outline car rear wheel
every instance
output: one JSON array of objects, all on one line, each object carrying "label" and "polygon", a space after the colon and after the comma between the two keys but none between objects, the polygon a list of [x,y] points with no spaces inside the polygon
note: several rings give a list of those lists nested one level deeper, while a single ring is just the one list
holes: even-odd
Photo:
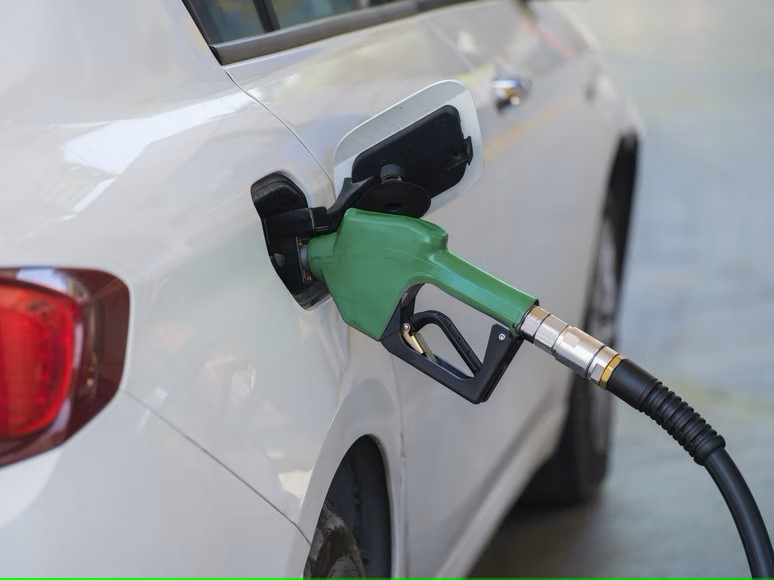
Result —
[{"label": "car rear wheel", "polygon": [[[557,449],[554,454],[538,471],[528,486],[522,498],[522,502],[534,504],[568,504],[587,500],[593,496],[606,475],[611,444],[610,434],[613,408],[611,395],[583,378],[574,375],[570,392],[569,410]],[[601,223],[591,288],[583,328],[604,343],[613,347],[615,343],[620,290],[620,254],[622,250],[616,236],[612,211],[606,210]]]},{"label": "car rear wheel", "polygon": [[352,578],[365,577],[365,572],[356,539],[345,523],[333,510],[326,500],[321,511],[304,571],[304,578]]}]

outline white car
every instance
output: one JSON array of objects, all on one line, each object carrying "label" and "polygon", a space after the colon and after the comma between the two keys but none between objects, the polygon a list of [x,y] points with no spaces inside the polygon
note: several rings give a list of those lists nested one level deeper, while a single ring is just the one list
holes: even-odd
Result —
[{"label": "white car", "polygon": [[[572,501],[589,497],[604,477],[609,447],[610,402],[546,357],[524,347],[488,402],[475,406],[389,354],[381,344],[346,326],[324,286],[308,279],[290,290],[268,250],[261,223],[287,205],[330,206],[335,200],[334,151],[346,133],[423,88],[446,79],[461,82],[473,97],[480,125],[484,171],[475,186],[426,216],[449,232],[452,251],[540,298],[554,312],[612,343],[633,191],[640,124],[588,36],[548,3],[507,0],[273,0],[44,0],[0,5],[0,72],[0,575],[284,575],[455,576],[466,573],[524,488],[532,501]],[[486,341],[489,324],[483,316],[440,293],[423,292],[423,306],[446,312],[476,348]]]}]

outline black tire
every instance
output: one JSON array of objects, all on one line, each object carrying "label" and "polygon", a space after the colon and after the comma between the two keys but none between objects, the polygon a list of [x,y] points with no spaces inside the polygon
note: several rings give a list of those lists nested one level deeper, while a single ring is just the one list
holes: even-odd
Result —
[{"label": "black tire", "polygon": [[[537,505],[565,505],[587,501],[593,497],[606,476],[611,445],[610,435],[613,411],[612,396],[577,375],[573,375],[569,397],[569,408],[558,446],[554,453],[535,475],[522,496],[522,503]],[[608,203],[601,223],[591,287],[584,322],[584,329],[613,348],[616,340],[616,329],[625,238],[616,227],[617,213]],[[612,303],[599,307],[600,295]]]},{"label": "black tire", "polygon": [[365,572],[357,543],[353,534],[346,525],[333,510],[326,500],[321,511],[304,571],[304,578],[360,578],[365,577]]}]

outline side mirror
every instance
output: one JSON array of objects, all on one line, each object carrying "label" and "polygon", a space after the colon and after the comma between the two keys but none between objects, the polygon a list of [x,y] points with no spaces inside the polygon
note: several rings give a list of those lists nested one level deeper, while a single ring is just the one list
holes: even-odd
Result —
[{"label": "side mirror", "polygon": [[393,179],[409,185],[402,192],[395,186],[359,203],[360,208],[419,216],[436,209],[468,190],[479,178],[483,169],[483,151],[477,113],[473,99],[466,87],[457,81],[447,80],[430,85],[364,122],[345,135],[337,146],[334,155],[334,183],[338,196],[342,195],[355,183],[371,180],[382,182]]}]

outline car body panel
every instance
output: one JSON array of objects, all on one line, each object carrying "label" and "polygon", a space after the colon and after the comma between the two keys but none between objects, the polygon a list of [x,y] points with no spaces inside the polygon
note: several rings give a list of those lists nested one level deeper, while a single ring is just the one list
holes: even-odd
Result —
[{"label": "car body panel", "polygon": [[[0,58],[0,155],[4,177],[0,208],[0,267],[47,266],[102,269],[121,278],[130,289],[132,314],[127,359],[119,396],[91,423],[58,450],[0,469],[0,495],[17,501],[0,503],[0,553],[12,546],[15,558],[0,564],[2,573],[299,575],[328,487],[345,452],[361,435],[375,438],[385,461],[393,520],[393,574],[463,574],[523,484],[555,445],[565,411],[566,374],[546,358],[521,352],[489,404],[473,407],[389,356],[382,346],[346,327],[330,298],[304,310],[290,296],[272,269],[250,193],[251,184],[275,172],[293,179],[313,206],[333,203],[332,162],[335,145],[352,127],[430,83],[452,77],[468,85],[476,101],[484,139],[486,170],[477,187],[428,216],[451,232],[450,249],[540,296],[544,304],[577,322],[585,299],[567,279],[586,280],[599,206],[617,138],[633,118],[596,55],[547,7],[528,13],[522,3],[498,0],[449,7],[227,67],[218,65],[181,1],[77,0],[64,4],[52,0],[9,4],[0,7],[0,32],[11,46],[29,46],[22,56],[7,50]],[[499,67],[532,75],[533,93],[521,105],[503,113],[494,108],[489,81]],[[489,322],[430,291],[420,306],[446,310],[476,347],[484,341]],[[28,564],[38,553],[36,530],[47,527],[53,544],[62,528],[71,534],[45,559]],[[518,253],[511,249],[514,233],[541,244]],[[573,50],[548,49],[543,27]],[[147,474],[136,487],[127,472]],[[562,171],[545,171],[547,157]],[[93,499],[81,488],[94,481]]]},{"label": "car body panel", "polygon": [[186,437],[126,393],[119,393],[110,406],[85,429],[61,448],[0,469],[0,557],[4,576],[208,576],[212,575],[249,576],[259,573],[275,576],[295,575],[302,569],[310,545],[296,527],[232,473],[206,455]]}]

